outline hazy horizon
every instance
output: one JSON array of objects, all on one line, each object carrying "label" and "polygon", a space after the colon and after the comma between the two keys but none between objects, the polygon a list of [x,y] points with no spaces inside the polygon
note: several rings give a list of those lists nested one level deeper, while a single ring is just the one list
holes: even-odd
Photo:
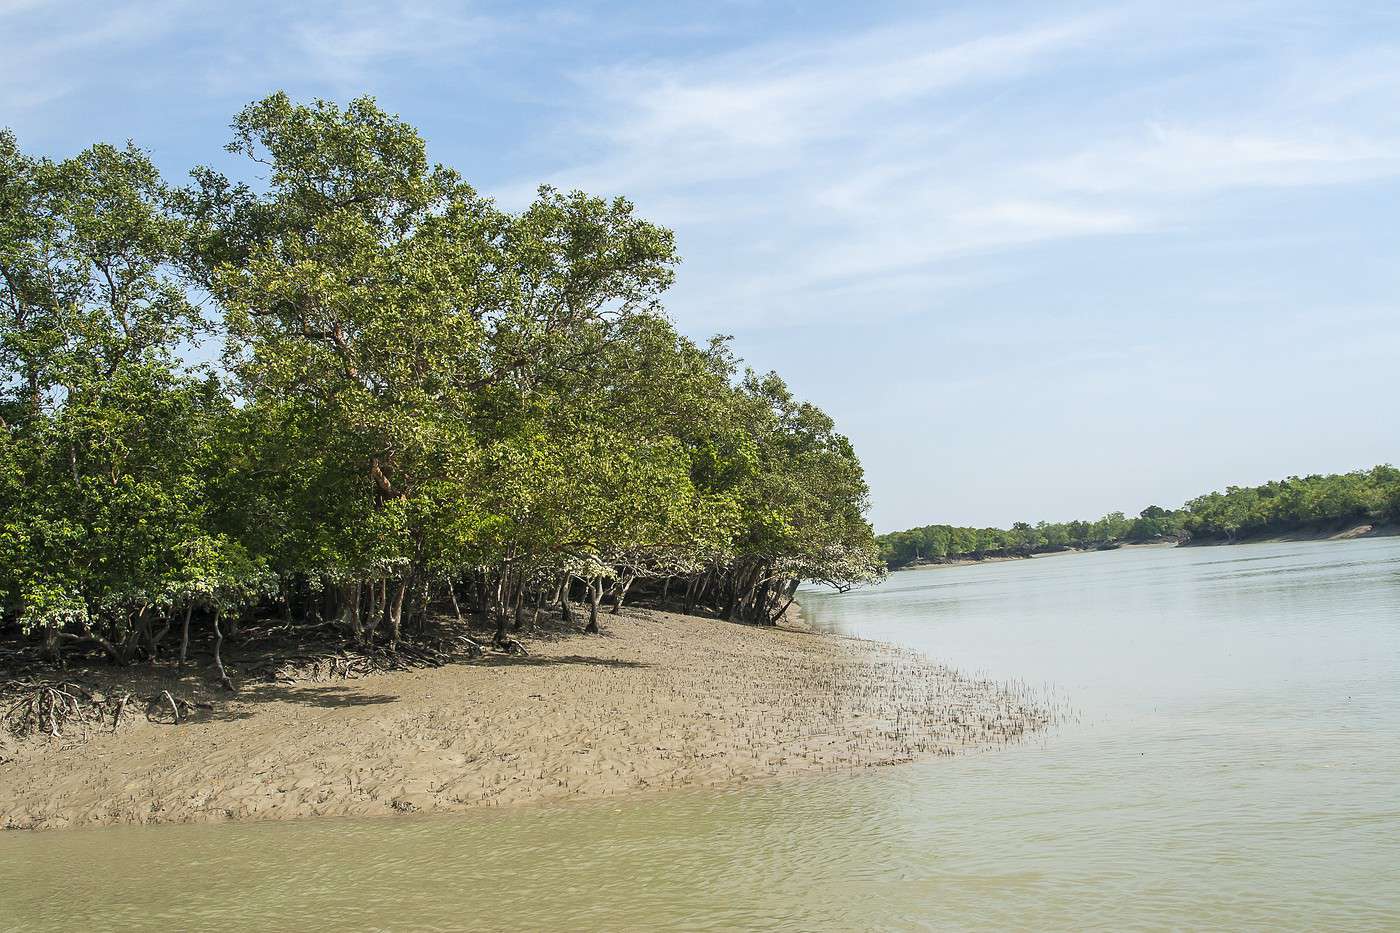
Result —
[{"label": "hazy horizon", "polygon": [[175,183],[196,163],[223,165],[228,122],[244,103],[282,88],[295,98],[372,96],[421,130],[431,153],[508,207],[523,207],[538,182],[632,198],[645,216],[675,229],[684,261],[667,304],[682,331],[696,338],[726,332],[752,367],[778,370],[797,392],[833,414],[866,465],[878,532],[934,523],[995,526],[1170,507],[1210,489],[1400,461],[1394,402],[1400,391],[1400,311],[1394,228],[1400,185],[1400,10],[1383,4],[1249,3],[1115,4],[950,4],[934,15],[918,4],[689,4],[661,11],[644,4],[505,5],[391,2],[213,7],[181,2],[89,4],[12,0],[0,3],[0,122],[14,128],[24,150],[65,156],[95,141],[136,140]]}]

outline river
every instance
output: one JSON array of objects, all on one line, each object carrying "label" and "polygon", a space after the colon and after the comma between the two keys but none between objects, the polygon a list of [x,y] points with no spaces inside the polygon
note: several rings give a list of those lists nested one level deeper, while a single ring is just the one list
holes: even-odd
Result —
[{"label": "river", "polygon": [[170,826],[0,835],[0,929],[492,929],[1123,929],[1127,928],[1400,929],[1400,537],[1353,541],[1125,550],[896,573],[881,586],[840,595],[804,591],[805,616],[817,627],[901,643],[990,678],[1028,683],[1064,711],[1056,727],[1014,748],[854,774],[803,778],[738,789],[460,815],[269,824]]}]

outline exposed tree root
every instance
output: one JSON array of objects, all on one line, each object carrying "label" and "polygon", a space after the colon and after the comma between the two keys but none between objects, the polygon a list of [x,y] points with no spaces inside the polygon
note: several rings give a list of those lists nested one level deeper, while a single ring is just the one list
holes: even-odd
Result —
[{"label": "exposed tree root", "polygon": [[63,729],[73,723],[85,730],[89,723],[101,717],[90,714],[91,694],[86,695],[81,703],[77,694],[86,694],[80,687],[66,682],[58,683],[39,681],[25,683],[12,681],[5,685],[5,693],[19,692],[19,698],[8,705],[3,715],[4,724],[10,733],[18,737],[26,737],[37,734],[45,734],[54,737],[64,737]]},{"label": "exposed tree root", "polygon": [[374,647],[347,647],[322,653],[306,653],[281,657],[253,672],[267,680],[285,683],[359,678],[373,674],[427,667],[440,667],[463,658],[472,659],[482,656],[485,650],[482,644],[467,636],[458,634],[432,643],[400,642],[393,651]]},{"label": "exposed tree root", "polygon": [[505,636],[500,636],[493,640],[493,647],[508,654],[517,654],[528,657],[529,653],[523,644],[517,639]]},{"label": "exposed tree root", "polygon": [[469,637],[464,635],[458,635],[455,640],[466,649],[469,658],[475,659],[481,657],[484,653],[484,648],[480,643]]},{"label": "exposed tree root", "polygon": [[[208,702],[193,702],[173,696],[169,690],[164,690],[159,694],[147,698],[146,720],[150,722],[175,725],[189,718],[196,709],[213,710],[213,704]],[[164,716],[167,709],[171,718],[167,721]],[[121,702],[126,702],[130,695]]]},{"label": "exposed tree root", "polygon": [[[87,740],[90,730],[109,725],[110,731],[116,731],[121,725],[133,694],[125,693],[119,699],[69,681],[57,682],[32,680],[28,681],[10,681],[0,685],[0,694],[5,697],[0,721],[8,733],[20,739],[41,735],[56,738]],[[146,719],[151,722],[177,724],[189,718],[195,709],[213,709],[212,704],[177,698],[168,690],[146,697]]]}]

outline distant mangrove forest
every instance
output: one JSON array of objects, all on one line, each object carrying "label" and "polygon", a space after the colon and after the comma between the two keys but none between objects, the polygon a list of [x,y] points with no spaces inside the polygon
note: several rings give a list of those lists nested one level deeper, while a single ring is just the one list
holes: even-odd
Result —
[{"label": "distant mangrove forest", "polygon": [[225,635],[257,618],[337,633],[350,642],[394,649],[433,613],[483,613],[501,643],[547,610],[597,631],[599,607],[643,597],[736,620],[770,623],[783,616],[801,579],[847,586],[884,573],[868,522],[866,481],[851,445],[819,408],[796,399],[777,375],[744,370],[723,336],[698,344],[678,334],[660,304],[679,260],[671,231],[636,216],[631,203],[542,187],[528,208],[507,212],[429,156],[418,132],[368,99],[300,104],[276,93],[237,114],[227,151],[246,179],[198,166],[183,185],[167,183],[141,148],[100,144],[62,161],[25,153],[8,131],[0,139],[0,634],[54,657],[76,651],[128,661],[185,658],[193,629],[215,652]]},{"label": "distant mangrove forest", "polygon": [[881,557],[891,569],[922,562],[1025,556],[1074,549],[1110,548],[1124,544],[1169,541],[1223,542],[1296,533],[1338,531],[1361,523],[1400,524],[1400,469],[1385,464],[1370,469],[1340,474],[1293,477],[1253,487],[1233,487],[1194,498],[1176,510],[1150,506],[1133,519],[1118,511],[1093,521],[1017,523],[1008,529],[930,525],[878,536]]}]

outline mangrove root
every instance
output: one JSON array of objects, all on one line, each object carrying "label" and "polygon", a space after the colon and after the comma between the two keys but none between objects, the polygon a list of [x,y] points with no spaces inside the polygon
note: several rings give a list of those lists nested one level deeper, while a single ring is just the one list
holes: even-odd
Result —
[{"label": "mangrove root", "polygon": [[0,717],[6,730],[17,738],[41,734],[63,739],[65,729],[71,725],[80,729],[85,738],[88,725],[100,724],[104,716],[105,698],[70,682],[26,681],[12,681],[0,686],[0,693],[8,694],[8,703]]},{"label": "mangrove root", "polygon": [[518,654],[522,656],[528,657],[529,653],[523,644],[517,639],[506,636],[499,636],[493,642],[493,647],[508,654]]}]

